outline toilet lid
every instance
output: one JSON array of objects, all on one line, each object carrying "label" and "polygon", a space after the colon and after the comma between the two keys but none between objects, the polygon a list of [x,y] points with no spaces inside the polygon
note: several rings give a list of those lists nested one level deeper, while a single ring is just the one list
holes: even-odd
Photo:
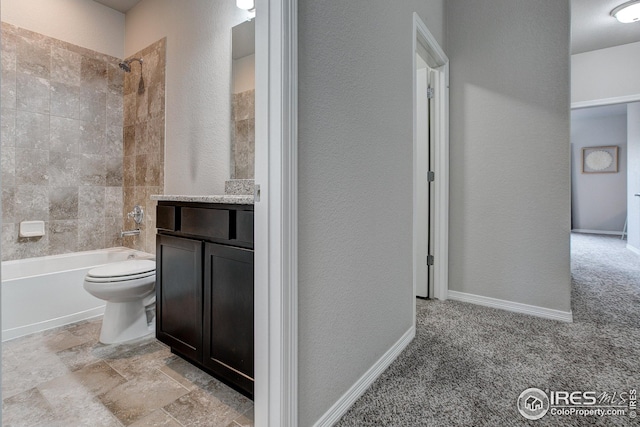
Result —
[{"label": "toilet lid", "polygon": [[84,280],[86,282],[99,283],[122,283],[132,281],[138,279],[143,279],[150,278],[151,281],[155,281],[155,271],[149,272],[138,274],[122,276],[100,277],[95,277],[87,275]]},{"label": "toilet lid", "polygon": [[129,260],[121,262],[112,263],[92,269],[88,272],[87,277],[98,278],[123,278],[126,280],[129,276],[144,277],[155,273],[156,264],[155,261],[147,260]]}]

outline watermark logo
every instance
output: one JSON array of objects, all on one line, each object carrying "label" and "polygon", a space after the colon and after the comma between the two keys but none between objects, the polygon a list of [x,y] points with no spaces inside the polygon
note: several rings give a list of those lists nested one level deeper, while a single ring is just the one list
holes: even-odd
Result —
[{"label": "watermark logo", "polygon": [[517,402],[517,406],[519,411],[524,418],[531,420],[536,420],[541,418],[549,411],[549,400],[547,394],[543,391],[537,388],[529,388],[521,393]]},{"label": "watermark logo", "polygon": [[589,416],[594,417],[627,416],[632,419],[637,418],[637,389],[619,392],[573,391],[543,391],[537,388],[529,388],[521,393],[517,402],[518,409],[522,416],[529,420],[536,420],[542,418],[548,413],[552,416]]}]

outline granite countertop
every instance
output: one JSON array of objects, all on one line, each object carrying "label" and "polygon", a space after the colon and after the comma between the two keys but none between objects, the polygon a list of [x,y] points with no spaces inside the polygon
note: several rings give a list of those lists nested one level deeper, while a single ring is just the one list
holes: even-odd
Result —
[{"label": "granite countertop", "polygon": [[228,204],[247,205],[254,205],[254,195],[152,195],[150,200],[162,201],[185,202],[208,203]]}]

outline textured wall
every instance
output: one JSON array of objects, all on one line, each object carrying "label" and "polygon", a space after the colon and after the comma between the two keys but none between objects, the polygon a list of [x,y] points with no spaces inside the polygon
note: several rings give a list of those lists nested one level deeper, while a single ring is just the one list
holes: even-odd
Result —
[{"label": "textured wall", "polygon": [[569,45],[570,17],[568,0],[495,0],[489,1],[448,0],[447,5],[447,53],[450,59],[450,227],[449,286],[451,290],[565,311],[570,311],[570,195]]},{"label": "textured wall", "polygon": [[159,39],[167,37],[166,111],[165,182],[165,194],[224,194],[224,181],[230,178],[231,140],[231,28],[247,19],[248,13],[236,7],[234,1],[191,0],[187,1],[163,0],[143,0],[126,14],[125,52],[128,56]]},{"label": "textured wall", "polygon": [[93,1],[81,0],[2,0],[2,21],[26,29],[79,46],[120,58],[124,57],[125,16],[120,12]]},{"label": "textured wall", "polygon": [[578,54],[571,56],[571,102],[586,102],[609,98],[635,95],[640,97],[640,79],[638,79],[638,71],[640,67],[640,41],[639,42]]},{"label": "textured wall", "polygon": [[164,194],[164,148],[166,39],[161,39],[128,58],[143,58],[142,67],[137,61],[131,62],[131,72],[124,75],[124,155],[123,159],[124,171],[124,182],[123,229],[130,230],[136,228],[135,222],[127,217],[135,205],[140,205],[145,213],[140,236],[128,236],[123,239],[125,246],[155,254],[155,210],[157,202],[150,200],[152,194]]},{"label": "textured wall", "polygon": [[[2,108],[2,199],[3,206],[2,233],[3,259],[7,260],[116,246],[120,245],[119,233],[121,224],[122,186],[122,103],[123,77],[115,58],[3,23],[2,28],[2,92],[0,101]],[[46,224],[46,235],[39,238],[18,238],[18,223],[26,220],[43,220]]]},{"label": "textured wall", "polygon": [[299,426],[311,426],[412,326],[413,291],[412,286],[412,101],[412,12],[417,11],[439,42],[443,42],[443,1],[389,1],[347,2],[340,0],[300,0],[298,4],[299,30],[299,305]]},{"label": "textured wall", "polygon": [[640,192],[640,102],[628,104],[627,109],[628,165],[628,190],[627,194],[628,214],[628,244],[640,254],[640,197],[633,195]]},{"label": "textured wall", "polygon": [[[596,118],[573,118],[571,122],[572,168],[572,229],[621,232],[624,226],[627,210],[627,131],[626,114]],[[618,173],[582,173],[582,148],[604,145],[615,145],[619,147],[619,164]]]}]

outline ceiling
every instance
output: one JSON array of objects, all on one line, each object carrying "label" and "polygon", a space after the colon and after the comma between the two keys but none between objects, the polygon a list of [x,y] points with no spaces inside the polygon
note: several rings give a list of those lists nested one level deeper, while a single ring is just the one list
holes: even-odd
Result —
[{"label": "ceiling", "polygon": [[116,10],[122,13],[125,13],[136,5],[141,0],[93,0],[99,3]]},{"label": "ceiling", "polygon": [[[619,23],[616,19],[610,16],[610,11],[627,0],[571,0],[571,10],[572,18],[571,31],[572,35],[571,50],[572,54],[580,53],[640,41],[640,22],[628,24]],[[123,13],[125,13],[136,5],[141,0],[93,0],[99,3]]]},{"label": "ceiling", "polygon": [[580,53],[640,41],[640,22],[626,24],[620,23],[610,15],[611,10],[628,0],[571,0],[571,14],[572,18],[571,31],[572,35],[571,48],[571,54]]}]

